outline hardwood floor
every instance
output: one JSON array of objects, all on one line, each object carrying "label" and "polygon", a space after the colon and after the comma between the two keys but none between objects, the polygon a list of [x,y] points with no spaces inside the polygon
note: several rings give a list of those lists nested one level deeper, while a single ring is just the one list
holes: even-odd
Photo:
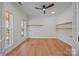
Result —
[{"label": "hardwood floor", "polygon": [[54,39],[29,39],[24,42],[21,44],[16,48],[7,54],[7,56],[68,56],[72,55],[72,47],[64,42],[60,41],[62,40],[56,39],[52,38]]}]

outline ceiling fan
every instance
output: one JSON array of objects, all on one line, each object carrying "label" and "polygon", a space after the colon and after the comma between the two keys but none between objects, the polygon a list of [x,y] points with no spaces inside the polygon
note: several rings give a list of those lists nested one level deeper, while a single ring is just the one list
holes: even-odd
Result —
[{"label": "ceiling fan", "polygon": [[46,9],[50,8],[50,7],[54,6],[54,3],[51,4],[47,6],[46,5],[42,5],[42,8],[36,7],[34,8],[37,9],[42,10],[44,14],[46,13]]}]

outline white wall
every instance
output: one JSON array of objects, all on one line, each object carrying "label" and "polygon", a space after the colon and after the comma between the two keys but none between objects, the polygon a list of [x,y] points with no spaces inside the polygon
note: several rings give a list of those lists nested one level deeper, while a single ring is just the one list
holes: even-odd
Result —
[{"label": "white wall", "polygon": [[5,32],[3,31],[5,31],[4,27],[5,29],[4,24],[5,26],[4,19],[4,15],[3,17],[4,13],[4,6],[2,2],[0,2],[0,55],[3,55],[5,49],[4,48],[5,44],[4,46],[5,42],[4,44],[5,40],[5,37],[4,39]]},{"label": "white wall", "polygon": [[[12,46],[9,46],[11,47],[5,50],[7,50],[6,54],[8,51],[9,50],[16,46],[24,40],[24,37],[22,37],[21,34],[21,20],[25,20],[26,23],[27,23],[27,18],[25,14],[23,14],[23,12],[19,9],[19,5],[18,7],[15,3],[10,3],[12,2],[8,3],[4,3],[5,7],[5,12],[6,10],[12,13],[13,17],[13,42]],[[27,35],[27,30],[25,34]],[[25,36],[26,39],[28,37],[26,36]],[[27,24],[26,24],[26,25],[27,25]]]},{"label": "white wall", "polygon": [[63,10],[61,14],[58,14],[60,15],[56,18],[58,18],[57,23],[58,24],[60,24],[68,21],[72,21],[73,17],[73,6],[70,7],[68,7],[64,12]]},{"label": "white wall", "polygon": [[48,16],[44,17],[46,16],[42,17],[38,16],[40,17],[34,17],[30,18],[29,23],[29,25],[43,25],[41,26],[29,26],[29,37],[34,38],[52,38],[56,37],[56,17],[53,16],[49,17],[51,16],[47,17]]},{"label": "white wall", "polygon": [[1,35],[2,37],[1,32],[1,21],[2,17],[1,16],[2,15],[1,11],[2,13],[1,4],[0,2],[0,52],[1,54]]},{"label": "white wall", "polygon": [[[72,22],[73,20],[73,7],[72,6],[70,7],[60,14],[57,19],[58,19],[57,22],[57,24],[60,24],[68,22]],[[72,31],[72,29],[61,29],[57,29],[56,32],[57,30],[57,34],[58,38],[59,38],[65,42],[71,45],[72,45],[73,41],[73,39],[69,37],[74,35],[71,34],[73,34]],[[65,26],[62,28],[66,27],[70,27],[71,25],[71,28],[72,28],[72,23],[70,23],[66,25],[62,25]]]}]

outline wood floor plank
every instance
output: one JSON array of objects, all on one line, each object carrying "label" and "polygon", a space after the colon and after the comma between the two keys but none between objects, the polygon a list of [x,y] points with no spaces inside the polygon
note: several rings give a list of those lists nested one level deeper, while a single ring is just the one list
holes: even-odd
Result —
[{"label": "wood floor plank", "polygon": [[72,55],[72,47],[66,43],[58,39],[54,38],[50,39],[45,38],[41,39],[43,38],[31,38],[27,40],[13,50],[6,55],[9,56],[68,56]]}]

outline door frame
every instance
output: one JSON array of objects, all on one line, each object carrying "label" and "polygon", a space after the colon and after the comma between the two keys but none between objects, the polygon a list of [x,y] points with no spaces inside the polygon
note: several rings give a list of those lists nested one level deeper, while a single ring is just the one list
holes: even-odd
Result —
[{"label": "door frame", "polygon": [[78,36],[78,29],[79,17],[78,18],[79,14],[77,13],[79,13],[78,9],[79,11],[79,3],[77,2],[73,2],[73,23],[72,21],[73,25],[72,23],[73,27],[73,37],[72,50],[72,55],[78,56],[79,54],[79,50],[78,45],[79,47]]}]

